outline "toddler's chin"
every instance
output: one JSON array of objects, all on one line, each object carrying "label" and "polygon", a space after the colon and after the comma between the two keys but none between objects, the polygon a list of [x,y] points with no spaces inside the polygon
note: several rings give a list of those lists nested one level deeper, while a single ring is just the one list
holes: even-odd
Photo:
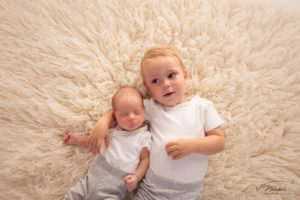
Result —
[{"label": "toddler's chin", "polygon": [[170,101],[166,100],[162,103],[163,102],[158,102],[161,104],[165,106],[171,107],[175,106],[181,102],[175,101],[174,100],[172,101],[168,100]]}]

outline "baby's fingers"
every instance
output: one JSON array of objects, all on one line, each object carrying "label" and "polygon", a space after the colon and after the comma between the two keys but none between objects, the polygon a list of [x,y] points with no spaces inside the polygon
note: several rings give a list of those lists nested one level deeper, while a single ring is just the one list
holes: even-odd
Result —
[{"label": "baby's fingers", "polygon": [[129,174],[128,176],[127,176],[123,179],[125,182],[129,180],[130,176]]},{"label": "baby's fingers", "polygon": [[132,175],[130,175],[126,176],[123,180],[126,182],[124,183],[131,184],[134,182],[134,181],[132,177]]}]

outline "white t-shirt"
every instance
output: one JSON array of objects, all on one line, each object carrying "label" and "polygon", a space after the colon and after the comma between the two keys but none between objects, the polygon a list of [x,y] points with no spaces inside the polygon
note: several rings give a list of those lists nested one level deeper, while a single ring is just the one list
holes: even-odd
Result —
[{"label": "white t-shirt", "polygon": [[129,173],[134,173],[140,161],[140,153],[145,146],[150,152],[151,144],[151,135],[148,129],[148,125],[145,125],[140,128],[134,131],[123,131],[118,125],[114,128],[110,129],[110,143],[109,148],[105,147],[104,143],[102,144],[101,151],[102,155],[108,163],[117,168]]},{"label": "white t-shirt", "polygon": [[193,138],[206,137],[205,133],[223,124],[223,122],[219,116],[211,101],[209,101],[196,95],[188,102],[171,107],[164,106],[156,102],[153,98],[144,100],[146,119],[148,119],[150,123],[150,129],[152,137],[152,145],[150,153],[150,167],[157,175],[178,181],[185,182],[193,182],[203,180],[207,169],[208,160],[208,156],[194,153],[182,158],[178,160],[174,160],[167,155],[165,147],[167,143],[183,138]]}]

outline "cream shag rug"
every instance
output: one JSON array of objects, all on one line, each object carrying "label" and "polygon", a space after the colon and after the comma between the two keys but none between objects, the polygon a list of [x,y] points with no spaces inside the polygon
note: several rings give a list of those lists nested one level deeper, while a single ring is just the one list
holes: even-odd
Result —
[{"label": "cream shag rug", "polygon": [[226,147],[223,152],[210,157],[209,169],[205,181],[203,199],[300,199],[300,146],[299,127],[300,79],[299,75],[300,55],[300,16],[294,9],[250,0],[198,1],[164,0],[147,1],[141,0],[113,1],[21,1],[13,0],[0,2],[0,133],[0,200],[24,199],[28,200],[53,199],[62,199],[67,190],[85,175],[93,157],[87,148],[61,145],[65,129],[73,129],[79,134],[86,134],[90,133],[97,119],[110,108],[110,100],[114,92],[121,86],[127,85],[136,87],[146,94],[139,72],[139,63],[145,51],[152,46],[160,44],[169,44],[180,50],[190,76],[187,86],[187,95],[198,94],[213,101],[220,114],[225,121]]}]

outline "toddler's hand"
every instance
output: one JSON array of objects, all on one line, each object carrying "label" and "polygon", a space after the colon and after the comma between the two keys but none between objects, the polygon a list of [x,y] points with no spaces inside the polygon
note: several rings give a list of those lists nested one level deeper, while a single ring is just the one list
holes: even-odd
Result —
[{"label": "toddler's hand", "polygon": [[190,144],[191,144],[191,139],[179,139],[179,140],[171,142],[169,142],[166,146],[166,151],[168,155],[169,156],[170,156],[175,160],[176,160],[188,155],[193,152],[192,148]]},{"label": "toddler's hand", "polygon": [[126,183],[127,190],[130,192],[134,191],[136,189],[138,181],[139,181],[137,176],[135,175],[129,175],[124,178],[124,182]]},{"label": "toddler's hand", "polygon": [[103,139],[105,139],[105,143],[106,147],[108,147],[110,139],[110,135],[108,133],[107,135],[101,134],[103,135],[94,133],[90,135],[89,143],[90,151],[94,153],[94,154],[98,154],[102,153],[100,152]]}]

